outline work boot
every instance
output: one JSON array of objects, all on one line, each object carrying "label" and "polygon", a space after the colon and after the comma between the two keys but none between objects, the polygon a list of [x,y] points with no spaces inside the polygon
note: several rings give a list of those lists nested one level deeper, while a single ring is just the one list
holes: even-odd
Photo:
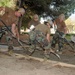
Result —
[{"label": "work boot", "polygon": [[13,47],[12,46],[8,46],[8,53],[11,55],[13,52]]},{"label": "work boot", "polygon": [[28,51],[32,53],[34,51],[35,47],[35,45],[31,45]]},{"label": "work boot", "polygon": [[60,48],[57,50],[55,51],[59,54],[62,54],[62,48]]}]

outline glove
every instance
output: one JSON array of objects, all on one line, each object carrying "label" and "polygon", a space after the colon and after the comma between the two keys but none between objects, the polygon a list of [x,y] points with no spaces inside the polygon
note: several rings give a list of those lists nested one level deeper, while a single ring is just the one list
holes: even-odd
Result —
[{"label": "glove", "polygon": [[34,25],[31,25],[30,29],[31,31],[36,27]]}]

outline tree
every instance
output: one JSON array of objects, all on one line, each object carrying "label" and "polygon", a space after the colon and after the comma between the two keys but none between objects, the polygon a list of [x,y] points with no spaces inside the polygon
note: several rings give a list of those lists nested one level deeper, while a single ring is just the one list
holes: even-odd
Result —
[{"label": "tree", "polygon": [[55,17],[62,13],[63,13],[67,16],[71,15],[74,11],[75,4],[75,0],[21,0],[21,7],[24,7],[27,11],[28,15],[31,11],[31,13],[36,13],[40,15],[48,16],[52,16]]},{"label": "tree", "polygon": [[25,8],[28,14],[27,14],[30,19],[32,17],[30,15],[34,14],[35,13],[36,13],[43,16],[53,16],[53,17],[57,16],[61,13],[63,13],[67,16],[72,15],[70,14],[74,13],[75,9],[74,10],[75,4],[75,0],[0,0],[0,6],[6,6],[14,9],[16,6],[16,8],[23,7]]},{"label": "tree", "polygon": [[16,5],[17,0],[0,0],[0,6],[8,7],[13,9],[17,6]]},{"label": "tree", "polygon": [[28,21],[32,18],[32,15],[36,13],[41,16],[45,17],[50,16],[55,19],[57,17],[58,17],[59,14],[64,13],[66,16],[66,18],[71,15],[71,14],[75,12],[75,8],[74,10],[75,6],[75,0],[0,0],[0,6],[6,6],[14,9],[15,8],[19,9],[17,8],[21,7],[25,8],[26,12],[24,16],[23,23],[23,25],[26,24],[25,26],[26,26]]}]

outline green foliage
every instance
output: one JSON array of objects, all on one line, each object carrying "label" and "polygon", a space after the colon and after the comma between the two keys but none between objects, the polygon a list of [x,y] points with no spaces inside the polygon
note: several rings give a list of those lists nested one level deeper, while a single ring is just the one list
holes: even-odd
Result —
[{"label": "green foliage", "polygon": [[14,8],[16,5],[14,0],[0,0],[0,6],[9,7],[13,8],[12,7]]},{"label": "green foliage", "polygon": [[[44,13],[47,15],[45,16],[50,16],[48,15],[53,16],[55,16],[53,17],[60,15],[58,14],[64,13],[67,17],[71,15],[73,13],[74,13],[75,4],[75,0],[20,0],[23,1],[22,4],[25,8],[26,6],[26,9],[32,11],[30,12],[36,13],[40,15],[42,15]],[[53,9],[50,9],[50,5],[54,6]]]},{"label": "green foliage", "polygon": [[[48,9],[49,9],[48,7],[50,4],[52,0],[24,0],[24,2],[23,2],[24,5],[25,6],[27,7],[27,10],[31,10],[33,13],[42,14],[43,12],[47,12]],[[25,3],[25,4],[24,3]]]}]

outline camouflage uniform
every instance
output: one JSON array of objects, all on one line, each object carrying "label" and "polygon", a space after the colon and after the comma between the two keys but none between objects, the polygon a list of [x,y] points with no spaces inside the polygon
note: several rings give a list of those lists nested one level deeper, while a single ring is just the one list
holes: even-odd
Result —
[{"label": "camouflage uniform", "polygon": [[6,40],[9,47],[8,46],[8,50],[10,48],[11,50],[13,46],[12,35],[11,37],[12,33],[10,32],[11,31],[11,25],[14,23],[17,24],[18,20],[18,19],[15,15],[15,11],[7,7],[5,7],[5,13],[1,16],[0,17],[0,18],[7,26],[10,30],[10,31],[6,28],[4,30],[3,28],[5,27],[3,23],[0,21],[0,29],[1,27],[3,31],[1,32],[4,32],[6,36]]},{"label": "camouflage uniform", "polygon": [[53,34],[53,38],[51,44],[52,47],[55,47],[56,44],[58,44],[58,50],[61,51],[63,47],[64,39],[63,40],[64,37],[62,36],[66,35],[62,32],[56,31],[54,35]]},{"label": "camouflage uniform", "polygon": [[[37,45],[38,45],[39,49],[40,49],[41,47],[44,52],[45,57],[47,58],[51,57],[48,55],[51,53],[58,57],[59,59],[60,57],[60,56],[54,52],[51,48],[51,44],[47,39],[47,34],[50,34],[50,28],[47,26],[43,24],[40,24],[36,26],[35,29],[34,29],[29,33],[30,37],[31,46],[30,47],[31,50],[35,50]],[[40,47],[39,48],[39,46],[40,46]]]},{"label": "camouflage uniform", "polygon": [[55,21],[56,25],[57,25],[57,29],[54,35],[53,34],[53,38],[51,44],[52,47],[55,47],[56,44],[58,44],[58,50],[61,51],[63,47],[63,43],[64,39],[63,40],[64,36],[65,38],[66,26],[64,21],[60,21],[60,19],[58,17]]},{"label": "camouflage uniform", "polygon": [[46,38],[46,34],[49,33],[50,35],[50,30],[47,26],[43,24],[40,24],[36,26],[34,30],[33,30],[29,33],[30,37],[30,40],[32,44],[37,45],[35,44],[40,44],[41,46],[45,48],[47,45],[48,47],[48,42]]},{"label": "camouflage uniform", "polygon": [[34,45],[41,43],[40,44],[44,47],[48,45],[48,41],[47,41],[45,36],[42,32],[38,30],[33,30],[35,31],[31,31],[29,34],[30,36],[30,40],[31,44],[35,44]]}]

